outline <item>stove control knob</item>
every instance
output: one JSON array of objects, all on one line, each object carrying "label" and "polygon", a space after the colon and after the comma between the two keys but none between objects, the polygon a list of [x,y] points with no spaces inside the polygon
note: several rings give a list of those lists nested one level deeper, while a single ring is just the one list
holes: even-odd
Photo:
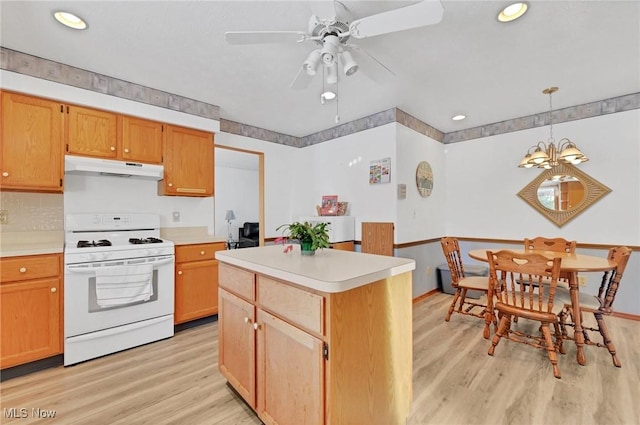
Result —
[{"label": "stove control knob", "polygon": [[159,251],[158,249],[149,249],[148,251],[148,255],[151,256],[156,255],[160,252]]},{"label": "stove control knob", "polygon": [[101,221],[101,217],[98,215],[97,215],[93,217],[92,222],[94,224],[99,224]]},{"label": "stove control knob", "polygon": [[28,270],[24,267],[21,267],[19,270],[20,273],[24,273]]},{"label": "stove control knob", "polygon": [[103,252],[105,253],[101,253],[100,258],[101,256],[101,260],[105,260],[111,258],[112,256],[112,254],[107,252]]},{"label": "stove control knob", "polygon": [[87,254],[87,259],[90,261],[94,261],[98,259],[96,254]]}]

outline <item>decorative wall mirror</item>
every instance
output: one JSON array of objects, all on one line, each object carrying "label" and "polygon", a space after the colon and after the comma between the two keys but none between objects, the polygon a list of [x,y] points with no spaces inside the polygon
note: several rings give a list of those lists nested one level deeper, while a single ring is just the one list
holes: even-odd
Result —
[{"label": "decorative wall mirror", "polygon": [[612,190],[572,165],[562,163],[543,172],[519,192],[518,196],[559,227],[573,219]]}]

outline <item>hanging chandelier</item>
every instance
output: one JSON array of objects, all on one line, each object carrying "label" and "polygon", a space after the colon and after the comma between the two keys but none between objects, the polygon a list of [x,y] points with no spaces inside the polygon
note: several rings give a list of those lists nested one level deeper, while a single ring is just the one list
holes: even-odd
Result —
[{"label": "hanging chandelier", "polygon": [[542,92],[549,95],[549,121],[550,135],[546,144],[542,141],[529,148],[526,154],[517,167],[524,168],[530,168],[534,167],[541,168],[550,169],[556,166],[560,163],[566,163],[576,165],[589,160],[577,147],[576,145],[567,138],[560,139],[556,148],[556,143],[553,137],[552,102],[552,94],[558,90],[558,87],[549,87]]}]

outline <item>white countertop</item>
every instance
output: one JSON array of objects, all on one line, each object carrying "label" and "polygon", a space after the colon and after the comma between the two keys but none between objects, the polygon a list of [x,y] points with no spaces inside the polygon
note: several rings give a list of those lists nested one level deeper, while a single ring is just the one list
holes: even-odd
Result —
[{"label": "white countertop", "polygon": [[33,255],[51,254],[62,253],[64,249],[64,235],[62,231],[28,231],[26,232],[2,232],[0,235],[0,257],[7,257]]},{"label": "white countertop", "polygon": [[207,227],[177,227],[173,228],[160,228],[160,237],[172,241],[176,245],[182,245],[206,243],[226,242],[226,238],[217,236],[214,236],[207,233]]},{"label": "white countertop", "polygon": [[301,256],[299,245],[293,245],[294,250],[284,254],[282,245],[271,245],[271,246],[222,251],[216,252],[215,256],[219,261],[240,267],[302,286],[328,293],[342,292],[389,277],[398,275],[415,269],[415,261],[410,259],[369,254],[348,251],[329,249],[318,250],[314,256]]}]

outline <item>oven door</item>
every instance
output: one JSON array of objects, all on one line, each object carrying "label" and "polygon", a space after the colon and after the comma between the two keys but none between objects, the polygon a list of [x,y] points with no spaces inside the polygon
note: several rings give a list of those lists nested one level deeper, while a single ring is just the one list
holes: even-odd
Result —
[{"label": "oven door", "polygon": [[[107,261],[95,263],[65,265],[64,316],[65,339],[71,337],[150,319],[173,314],[174,308],[174,255]],[[139,297],[105,305],[99,297],[100,292],[96,269],[103,267],[125,267],[121,270],[146,264],[152,266],[152,276],[150,282],[151,295],[143,299]]]}]

